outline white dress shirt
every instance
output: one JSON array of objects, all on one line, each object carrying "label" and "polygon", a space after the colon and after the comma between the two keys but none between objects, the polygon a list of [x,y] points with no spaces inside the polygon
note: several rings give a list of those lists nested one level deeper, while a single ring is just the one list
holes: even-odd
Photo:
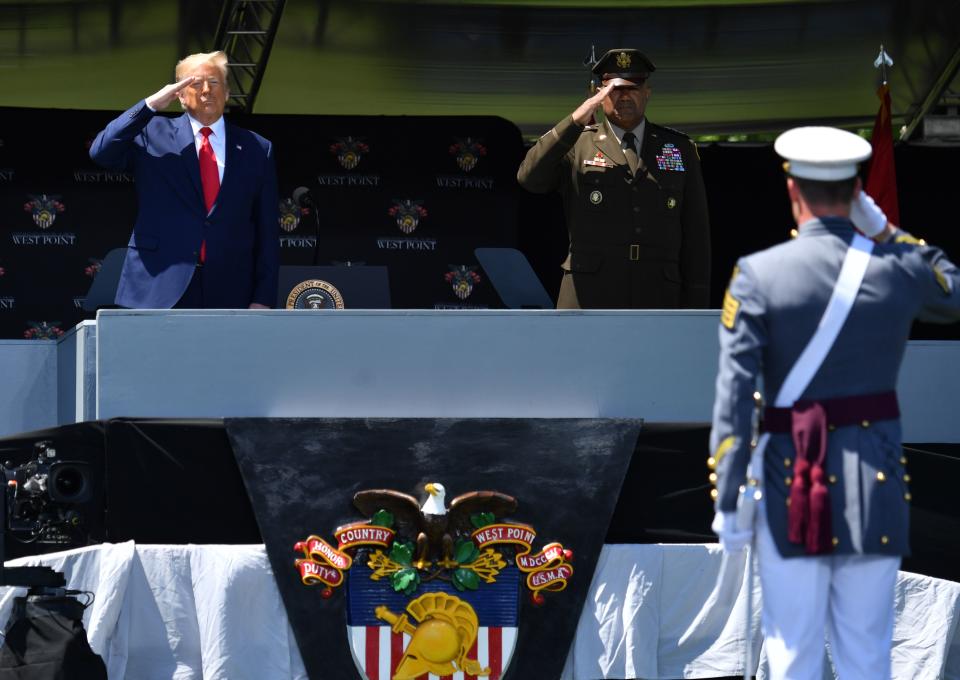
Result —
[{"label": "white dress shirt", "polygon": [[[636,137],[636,149],[639,158],[642,153],[642,147],[645,129],[646,117],[632,130]],[[626,131],[616,126],[606,118],[608,126],[620,144],[621,150],[623,147],[623,137]]]}]

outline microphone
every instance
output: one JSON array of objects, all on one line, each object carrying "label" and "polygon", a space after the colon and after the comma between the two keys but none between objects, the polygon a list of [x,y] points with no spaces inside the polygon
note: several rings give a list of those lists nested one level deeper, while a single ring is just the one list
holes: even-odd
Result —
[{"label": "microphone", "polygon": [[302,186],[295,189],[292,194],[293,200],[301,207],[307,207],[316,208],[316,204],[314,199],[308,188]]}]

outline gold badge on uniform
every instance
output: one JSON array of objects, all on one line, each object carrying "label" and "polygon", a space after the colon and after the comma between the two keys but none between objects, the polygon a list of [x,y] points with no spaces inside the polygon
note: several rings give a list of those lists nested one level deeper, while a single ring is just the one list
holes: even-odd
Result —
[{"label": "gold badge on uniform", "polygon": [[624,52],[620,52],[616,58],[617,65],[621,68],[625,68],[630,67],[631,63],[631,57],[628,53]]},{"label": "gold badge on uniform", "polygon": [[602,202],[603,198],[602,193],[598,190],[593,190],[589,195],[589,199],[592,204],[597,205]]},{"label": "gold badge on uniform", "polygon": [[676,207],[677,203],[676,199],[673,197],[669,197],[666,204],[668,209],[672,209]]},{"label": "gold badge on uniform", "polygon": [[[733,329],[740,303],[731,293],[729,286],[725,293],[721,317],[721,324],[729,330]],[[739,272],[739,267],[735,266],[731,277],[730,284],[732,286],[734,280]]]}]

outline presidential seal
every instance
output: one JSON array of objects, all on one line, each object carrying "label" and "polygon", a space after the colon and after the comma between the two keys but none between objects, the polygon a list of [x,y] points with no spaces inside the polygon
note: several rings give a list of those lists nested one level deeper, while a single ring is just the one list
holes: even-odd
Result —
[{"label": "presidential seal", "polygon": [[324,309],[345,309],[344,300],[339,290],[327,281],[321,280],[306,280],[296,285],[290,292],[287,298],[286,309],[309,309],[313,310]]}]

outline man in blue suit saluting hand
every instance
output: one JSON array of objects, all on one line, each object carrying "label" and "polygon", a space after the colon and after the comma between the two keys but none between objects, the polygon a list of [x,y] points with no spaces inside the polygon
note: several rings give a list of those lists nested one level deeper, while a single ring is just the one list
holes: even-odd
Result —
[{"label": "man in blue suit saluting hand", "polygon": [[[277,180],[271,143],[257,134],[224,122],[223,113],[228,95],[226,54],[221,51],[189,55],[176,66],[176,83],[167,85],[123,113],[98,134],[90,149],[90,158],[103,167],[131,172],[135,174],[139,208],[117,291],[116,304],[130,308],[270,308],[276,301],[279,258]],[[176,118],[155,115],[178,98],[186,114]]]}]

